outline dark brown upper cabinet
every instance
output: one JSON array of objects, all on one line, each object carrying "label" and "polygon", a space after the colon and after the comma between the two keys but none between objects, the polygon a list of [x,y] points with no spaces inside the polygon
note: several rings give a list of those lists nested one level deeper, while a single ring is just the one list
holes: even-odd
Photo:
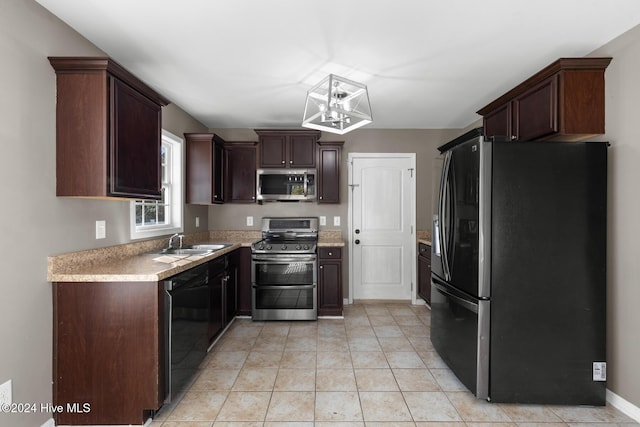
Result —
[{"label": "dark brown upper cabinet", "polygon": [[310,130],[288,130],[256,129],[259,139],[259,168],[316,168],[316,143],[320,135],[320,131]]},{"label": "dark brown upper cabinet", "polygon": [[340,171],[341,153],[344,142],[318,142],[318,203],[340,203]]},{"label": "dark brown upper cabinet", "polygon": [[224,203],[225,173],[225,141],[217,135],[212,133],[185,133],[186,147],[186,204],[213,204]]},{"label": "dark brown upper cabinet", "polygon": [[226,142],[225,146],[226,150],[226,175],[225,202],[234,203],[254,203],[256,200],[256,142]]},{"label": "dark brown upper cabinet", "polygon": [[161,199],[161,175],[160,156],[161,134],[161,109],[170,102],[157,93],[114,61],[106,57],[48,57],[56,73],[57,87],[56,116],[56,196],[76,197]]},{"label": "dark brown upper cabinet", "polygon": [[504,136],[512,139],[577,141],[605,133],[605,87],[604,72],[612,58],[590,58],[562,58],[556,61],[491,103],[479,110],[478,114],[482,115],[485,135],[490,136]]}]

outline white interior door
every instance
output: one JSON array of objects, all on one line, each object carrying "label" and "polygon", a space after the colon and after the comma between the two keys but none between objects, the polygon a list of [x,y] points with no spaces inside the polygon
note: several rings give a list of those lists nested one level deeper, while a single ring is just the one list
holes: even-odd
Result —
[{"label": "white interior door", "polygon": [[415,272],[415,236],[413,231],[415,227],[415,154],[364,154],[350,153],[350,164],[351,170],[350,181],[350,246],[351,262],[350,299],[416,300],[413,290]]}]

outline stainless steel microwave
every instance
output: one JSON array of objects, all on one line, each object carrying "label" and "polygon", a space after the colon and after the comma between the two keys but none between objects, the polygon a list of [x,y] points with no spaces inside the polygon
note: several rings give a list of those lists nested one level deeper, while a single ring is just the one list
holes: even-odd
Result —
[{"label": "stainless steel microwave", "polygon": [[257,200],[270,201],[312,201],[317,199],[317,173],[316,169],[257,169]]}]

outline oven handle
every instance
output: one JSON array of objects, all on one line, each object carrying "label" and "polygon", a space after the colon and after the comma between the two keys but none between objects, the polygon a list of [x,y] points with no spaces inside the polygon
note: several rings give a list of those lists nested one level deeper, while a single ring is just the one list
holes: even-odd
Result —
[{"label": "oven handle", "polygon": [[316,288],[317,285],[313,284],[309,285],[294,285],[290,286],[286,285],[271,286],[259,285],[254,284],[251,286],[255,289],[272,290],[280,290],[284,289],[291,290],[303,290],[312,288]]},{"label": "oven handle", "polygon": [[316,261],[317,257],[314,253],[309,255],[292,256],[278,257],[280,256],[265,255],[253,255],[252,259],[255,261],[266,262],[273,262],[280,263],[291,262],[295,262]]}]

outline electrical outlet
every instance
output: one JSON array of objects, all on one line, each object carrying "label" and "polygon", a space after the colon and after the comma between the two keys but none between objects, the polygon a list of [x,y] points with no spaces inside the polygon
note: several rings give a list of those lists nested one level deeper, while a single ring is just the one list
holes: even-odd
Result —
[{"label": "electrical outlet", "polygon": [[95,229],[96,239],[102,239],[106,238],[106,221],[102,220],[98,220],[95,224]]},{"label": "electrical outlet", "polygon": [[0,386],[0,405],[8,404],[12,404],[12,380],[8,380]]},{"label": "electrical outlet", "polygon": [[200,225],[200,219],[197,215],[195,218],[195,226],[197,229]]},{"label": "electrical outlet", "polygon": [[333,225],[336,226],[340,226],[340,216],[334,216],[333,221]]},{"label": "electrical outlet", "polygon": [[247,216],[246,219],[246,225],[249,226],[253,226],[253,216]]},{"label": "electrical outlet", "polygon": [[326,216],[320,216],[319,219],[319,225],[324,226],[326,226]]}]

